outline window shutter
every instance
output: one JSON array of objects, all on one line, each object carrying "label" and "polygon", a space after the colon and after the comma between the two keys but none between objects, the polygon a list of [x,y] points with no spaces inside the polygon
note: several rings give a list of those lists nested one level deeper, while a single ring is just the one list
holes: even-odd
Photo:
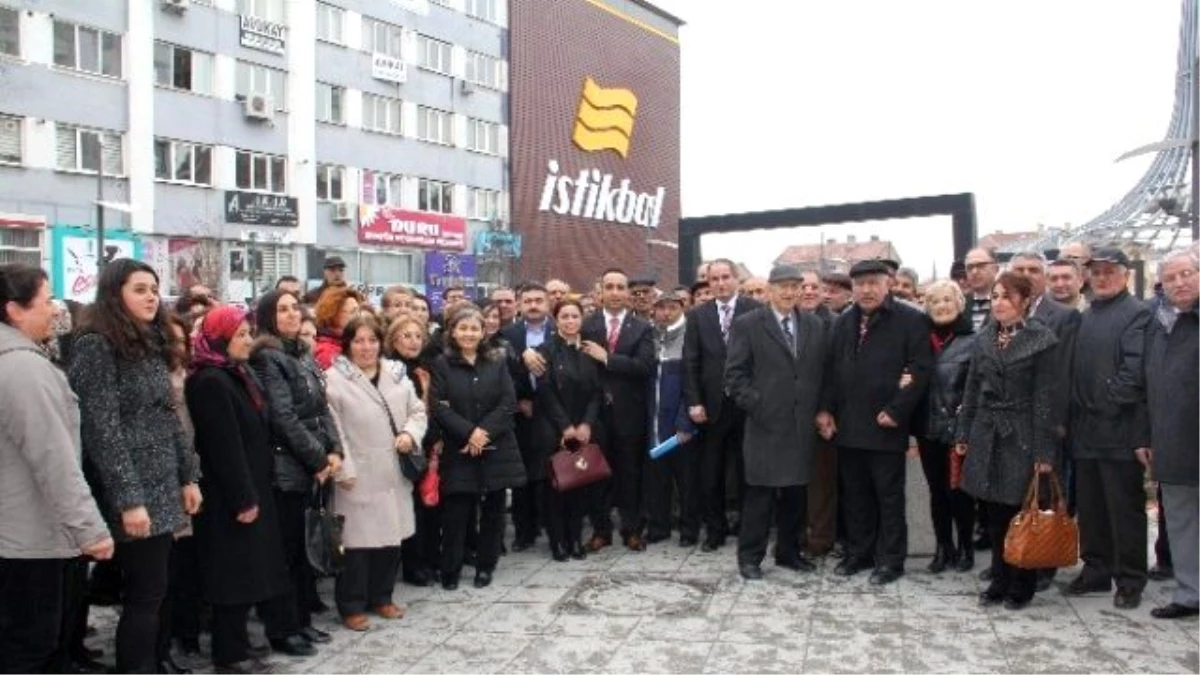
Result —
[{"label": "window shutter", "polygon": [[9,162],[20,162],[22,158],[22,137],[21,130],[22,126],[20,118],[6,117],[0,117],[0,161]]},{"label": "window shutter", "polygon": [[77,156],[77,129],[72,126],[59,124],[56,129],[57,135],[56,143],[57,165],[60,170],[75,170],[79,168]]},{"label": "window shutter", "polygon": [[104,142],[103,159],[104,174],[117,176],[124,175],[122,140],[120,135],[112,133],[103,133]]}]

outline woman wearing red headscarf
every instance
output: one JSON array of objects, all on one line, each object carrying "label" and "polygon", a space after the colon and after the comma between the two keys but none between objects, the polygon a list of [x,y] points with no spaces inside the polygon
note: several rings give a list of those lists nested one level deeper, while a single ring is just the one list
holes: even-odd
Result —
[{"label": "woman wearing red headscarf", "polygon": [[258,605],[260,617],[276,616],[271,603],[289,604],[291,598],[279,524],[272,495],[273,455],[265,412],[266,404],[262,388],[247,363],[253,342],[245,312],[233,306],[222,306],[208,313],[195,339],[192,372],[186,383],[186,398],[195,429],[195,446],[201,462],[201,489],[207,497],[204,510],[193,519],[206,598],[213,606],[212,631],[212,658],[218,672],[253,673],[270,672],[269,665],[250,656],[246,619],[251,605]]}]

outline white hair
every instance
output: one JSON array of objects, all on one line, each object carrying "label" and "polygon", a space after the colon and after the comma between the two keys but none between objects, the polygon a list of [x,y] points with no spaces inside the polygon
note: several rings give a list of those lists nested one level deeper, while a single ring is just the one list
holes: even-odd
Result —
[{"label": "white hair", "polygon": [[965,296],[957,282],[943,279],[934,281],[927,286],[924,291],[924,302],[926,313],[928,313],[930,308],[932,295],[937,292],[944,291],[948,291],[954,300],[960,314],[966,309],[966,301]]},{"label": "white hair", "polygon": [[1194,248],[1190,247],[1185,249],[1177,249],[1169,252],[1161,258],[1158,264],[1158,276],[1161,278],[1167,266],[1172,263],[1179,262],[1187,262],[1193,270],[1200,270],[1200,257]]}]

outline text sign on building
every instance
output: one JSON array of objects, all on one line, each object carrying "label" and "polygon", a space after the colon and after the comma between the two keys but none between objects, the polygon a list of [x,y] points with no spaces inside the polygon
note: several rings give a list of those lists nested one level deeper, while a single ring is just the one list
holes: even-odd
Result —
[{"label": "text sign on building", "polygon": [[225,191],[225,220],[230,223],[288,227],[295,227],[299,225],[298,198],[284,196],[237,191]]},{"label": "text sign on building", "polygon": [[358,236],[359,243],[404,247],[461,251],[466,248],[466,219],[443,214],[404,210],[388,206],[362,207]]},{"label": "text sign on building", "polygon": [[286,26],[258,17],[247,15],[240,15],[240,44],[245,47],[281,55],[285,53],[285,42]]},{"label": "text sign on building", "polygon": [[400,59],[383,53],[374,53],[372,56],[372,77],[376,79],[397,83],[403,83],[407,81],[407,70],[406,63]]},{"label": "text sign on building", "polygon": [[443,293],[447,288],[456,287],[464,288],[468,299],[474,300],[474,292],[477,281],[477,268],[476,259],[473,255],[439,252],[426,252],[425,257],[425,276],[426,290],[432,314],[441,313],[444,308]]}]

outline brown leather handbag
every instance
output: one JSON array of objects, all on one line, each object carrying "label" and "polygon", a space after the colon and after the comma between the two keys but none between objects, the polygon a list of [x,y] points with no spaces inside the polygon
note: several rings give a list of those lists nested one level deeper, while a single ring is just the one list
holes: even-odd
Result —
[{"label": "brown leather handbag", "polygon": [[1079,537],[1077,525],[1073,518],[1068,514],[1059,481],[1055,473],[1051,472],[1048,476],[1051,488],[1051,511],[1039,511],[1039,475],[1035,473],[1028,488],[1022,510],[1012,519],[1005,539],[1004,558],[1006,563],[1022,569],[1066,568],[1074,566],[1078,560],[1079,548]]},{"label": "brown leather handbag", "polygon": [[549,480],[553,489],[560,493],[569,492],[596,482],[610,478],[613,473],[599,446],[595,443],[581,444],[576,440],[566,442],[558,451],[552,453],[548,461]]}]

